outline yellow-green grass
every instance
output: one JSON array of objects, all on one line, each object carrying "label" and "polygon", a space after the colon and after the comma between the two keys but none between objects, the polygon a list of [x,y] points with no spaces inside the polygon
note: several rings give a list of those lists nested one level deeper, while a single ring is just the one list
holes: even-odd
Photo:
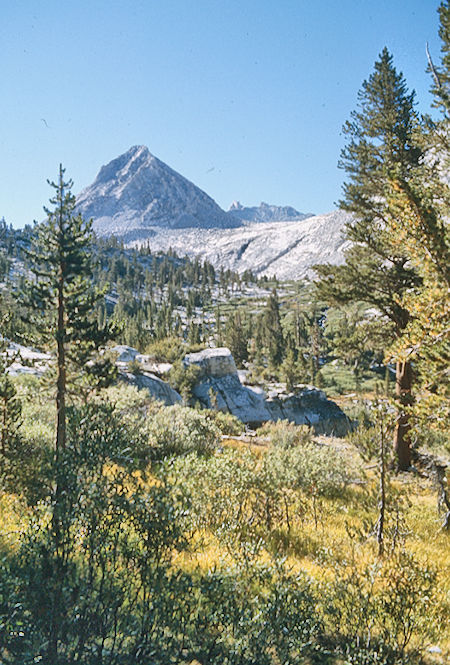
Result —
[{"label": "yellow-green grass", "polygon": [[[366,466],[363,479],[345,489],[337,498],[322,498],[316,502],[316,519],[312,507],[312,498],[302,497],[305,508],[303,515],[297,513],[292,517],[290,531],[285,527],[273,530],[268,546],[260,555],[262,560],[268,559],[275,551],[286,557],[287,565],[294,571],[304,571],[318,581],[324,582],[332,578],[335,563],[353,562],[360,569],[379,561],[375,528],[378,516],[377,499],[378,480],[376,467],[372,464]],[[444,629],[449,627],[450,579],[450,534],[441,530],[442,516],[438,513],[436,489],[431,481],[411,474],[402,474],[392,480],[388,495],[399,495],[399,510],[389,510],[386,518],[385,561],[393,548],[411,553],[422,564],[426,564],[436,571],[436,601],[439,609],[428,617],[430,621],[442,622],[443,629],[439,637],[439,645],[443,654],[435,656],[437,662],[443,662],[450,657],[450,635]],[[207,569],[231,560],[230,552],[210,533],[197,534],[202,548],[178,556],[176,564],[191,570],[196,568]],[[258,457],[265,454],[269,448],[267,442],[244,443],[231,439],[224,442],[235,449],[250,450]],[[335,447],[345,454],[353,463],[358,456],[357,450],[336,439],[330,446],[330,455]],[[423,646],[420,632],[413,637],[411,645],[418,647]],[[428,653],[428,658],[431,662],[434,657]]]},{"label": "yellow-green grass", "polygon": [[[317,438],[316,442],[329,447],[330,455],[338,453],[345,455],[352,469],[358,461],[363,472],[349,486],[333,498],[315,498],[299,492],[292,496],[292,505],[297,507],[291,514],[289,531],[285,525],[273,529],[258,557],[263,561],[268,561],[276,553],[285,557],[287,565],[294,571],[303,571],[319,582],[332,581],[336,563],[345,571],[346,562],[350,562],[360,570],[378,560],[377,551],[378,547],[374,533],[378,515],[377,500],[378,479],[376,466],[371,464],[363,466],[356,449],[340,440]],[[438,514],[436,489],[430,480],[411,474],[402,474],[393,478],[388,488],[388,497],[400,495],[399,518],[396,510],[389,510],[386,519],[386,557],[395,542],[397,550],[402,548],[436,570],[437,578],[436,582],[438,610],[430,614],[429,621],[444,622],[438,643],[442,653],[436,656],[436,663],[450,658],[450,636],[445,631],[445,620],[448,629],[450,594],[450,534],[441,530],[442,516]],[[214,533],[199,530],[194,536],[189,551],[173,555],[173,566],[189,571],[204,570],[232,563],[235,554]],[[21,498],[13,495],[0,494],[0,546],[2,550],[16,547],[20,534],[26,523],[28,510]],[[270,448],[270,444],[263,440],[244,442],[231,437],[222,442],[224,446],[231,447],[237,452],[251,450],[257,465]],[[158,481],[152,476],[136,474],[139,478],[138,482],[153,484]],[[412,646],[422,646],[423,638],[420,631],[413,637]],[[205,487],[205,511],[208,505],[207,493],[215,489]],[[396,530],[398,520],[397,536],[393,538],[392,532]]]}]

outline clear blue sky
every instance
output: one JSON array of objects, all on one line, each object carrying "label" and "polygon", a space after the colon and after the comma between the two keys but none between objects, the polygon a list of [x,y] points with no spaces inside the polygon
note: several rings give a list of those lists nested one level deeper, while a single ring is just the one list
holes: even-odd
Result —
[{"label": "clear blue sky", "polygon": [[427,111],[430,101],[425,49],[427,40],[436,61],[439,55],[437,0],[170,0],[1,0],[0,46],[1,50],[0,215],[17,228],[42,217],[42,208],[51,193],[45,179],[55,178],[61,161],[75,182],[75,193],[92,182],[100,167],[135,144],[146,144],[151,152],[210,194],[225,209],[236,199],[248,206],[266,202],[318,213],[332,209],[339,198],[343,175],[336,165],[343,142],[340,129],[356,103],[357,92],[385,44],[393,52],[397,68],[403,71],[410,88],[416,88],[420,110]]}]

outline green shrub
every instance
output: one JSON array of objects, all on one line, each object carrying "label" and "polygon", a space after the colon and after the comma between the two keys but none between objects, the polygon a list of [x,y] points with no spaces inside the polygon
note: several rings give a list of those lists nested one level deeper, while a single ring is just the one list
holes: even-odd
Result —
[{"label": "green shrub", "polygon": [[172,337],[167,337],[151,344],[146,347],[145,352],[147,354],[154,357],[157,362],[167,362],[172,363],[182,358],[187,353],[186,346],[180,338]]},{"label": "green shrub", "polygon": [[356,475],[356,470],[349,466],[348,460],[338,451],[330,446],[324,446],[312,443],[306,443],[300,447],[293,447],[286,449],[280,448],[271,450],[266,457],[266,464],[271,465],[278,480],[283,486],[301,490],[318,495],[329,496],[336,496],[350,481]]},{"label": "green shrub", "polygon": [[311,442],[312,438],[310,428],[305,425],[296,425],[286,420],[280,420],[275,422],[266,422],[257,431],[257,435],[265,438],[269,438],[271,444],[276,447],[285,448],[285,449],[301,445]]},{"label": "green shrub", "polygon": [[127,364],[127,371],[136,376],[142,374],[142,367],[140,362],[135,358]]},{"label": "green shrub", "polygon": [[352,431],[346,436],[346,440],[358,450],[365,461],[369,461],[378,458],[380,445],[379,442],[380,433],[378,428],[374,427],[368,427],[364,425],[359,425],[356,430]]},{"label": "green shrub", "polygon": [[212,531],[231,555],[245,558],[256,556],[271,535],[272,530],[282,523],[285,506],[279,486],[274,482],[269,467],[262,467],[259,459],[249,451],[239,451],[229,448],[225,448],[220,452],[208,458],[198,458],[192,455],[178,459],[168,471],[172,483],[180,487],[191,499],[191,517],[194,529],[204,529]]},{"label": "green shrub", "polygon": [[51,477],[50,472],[53,455],[53,448],[45,439],[36,434],[38,428],[35,426],[30,428],[26,427],[14,438],[14,447],[3,455],[0,464],[0,487],[7,492],[23,495],[29,505],[34,505],[49,494],[51,483]]},{"label": "green shrub", "polygon": [[199,411],[178,405],[163,407],[147,422],[147,429],[149,452],[150,456],[160,459],[167,456],[184,454],[189,452],[204,453],[211,453],[220,442],[220,432],[209,411]]},{"label": "green shrub", "polygon": [[124,418],[129,420],[144,419],[157,412],[161,407],[161,403],[151,398],[146,390],[140,390],[136,387],[122,382],[118,384],[104,389],[96,396],[91,399],[93,403],[100,405],[106,402],[114,406],[117,412]]},{"label": "green shrub", "polygon": [[245,428],[245,424],[235,416],[229,413],[225,413],[221,411],[208,410],[209,413],[214,423],[223,435],[238,436],[244,432]]},{"label": "green shrub", "polygon": [[415,428],[414,432],[416,439],[416,445],[419,447],[423,447],[439,455],[443,455],[450,456],[450,432],[446,429],[437,429],[430,427],[427,428],[419,425]]},{"label": "green shrub", "polygon": [[[170,611],[163,595],[171,590],[170,583],[161,588],[167,578],[165,571],[175,551],[186,548],[184,517],[186,510],[176,495],[160,484],[144,488],[127,457],[134,444],[133,433],[111,404],[92,404],[81,409],[71,409],[69,413],[67,450],[61,452],[52,473],[62,491],[57,499],[53,492],[32,513],[15,550],[0,558],[0,661],[20,665],[42,662],[51,665],[76,662],[85,665],[103,662],[119,665],[143,662],[135,655],[149,643],[151,648],[162,654],[160,659],[145,662],[174,662],[164,633],[170,625]],[[154,613],[157,606],[158,623],[154,627]],[[145,622],[146,631],[137,628]]]},{"label": "green shrub", "polygon": [[170,370],[168,377],[170,385],[181,394],[186,402],[193,396],[193,390],[198,380],[202,370],[198,365],[190,365],[186,368],[181,360],[176,360]]},{"label": "green shrub", "polygon": [[334,580],[322,590],[322,597],[329,599],[324,614],[326,627],[347,657],[346,663],[405,662],[405,651],[415,633],[428,634],[431,640],[439,639],[432,628],[438,623],[430,620],[436,610],[435,589],[436,573],[428,565],[419,563],[410,552],[398,551],[383,560],[362,564],[356,559],[334,563]]}]

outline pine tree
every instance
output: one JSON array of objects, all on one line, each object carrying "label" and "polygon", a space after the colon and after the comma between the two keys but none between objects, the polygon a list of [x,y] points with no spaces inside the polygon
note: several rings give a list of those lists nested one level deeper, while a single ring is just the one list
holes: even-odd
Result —
[{"label": "pine tree", "polygon": [[55,189],[55,196],[49,200],[53,208],[44,208],[47,215],[46,221],[36,226],[32,247],[27,254],[32,279],[28,280],[21,298],[24,309],[24,317],[34,332],[34,340],[55,352],[56,380],[56,421],[54,487],[52,499],[51,546],[53,582],[49,602],[51,606],[46,653],[48,663],[58,663],[58,646],[62,637],[64,610],[63,591],[67,549],[71,545],[67,541],[67,525],[70,520],[70,506],[67,502],[68,495],[66,454],[67,438],[66,422],[67,414],[66,403],[69,383],[77,377],[86,373],[100,382],[110,371],[110,364],[101,359],[99,363],[90,363],[94,352],[107,339],[109,332],[107,328],[100,330],[97,324],[96,305],[103,295],[92,286],[92,237],[91,224],[75,213],[75,198],[71,193],[72,181],[64,181],[64,169],[60,165],[58,183],[48,182]]},{"label": "pine tree", "polygon": [[[343,188],[344,197],[340,204],[341,208],[353,214],[353,219],[347,226],[347,236],[355,244],[346,252],[345,263],[341,266],[326,265],[316,268],[320,277],[319,292],[322,297],[339,304],[361,301],[377,308],[380,313],[380,325],[386,320],[392,323],[393,338],[400,338],[410,320],[410,313],[403,300],[404,293],[421,283],[417,271],[410,265],[407,249],[392,240],[389,224],[392,212],[389,203],[389,175],[394,169],[407,183],[421,170],[423,152],[417,139],[418,117],[414,109],[415,92],[409,93],[402,74],[396,71],[391,55],[385,47],[375,65],[375,71],[363,84],[358,96],[358,106],[342,129],[348,141],[341,154],[340,167],[346,171],[348,178]],[[396,391],[400,407],[394,440],[399,469],[407,469],[411,462],[409,423],[407,408],[412,401],[412,367],[407,358],[397,362],[396,377]]]},{"label": "pine tree", "polygon": [[440,35],[442,42],[442,59],[440,67],[435,67],[429,54],[429,70],[433,77],[434,106],[439,110],[440,116],[436,119],[426,118],[425,128],[418,136],[425,154],[421,169],[407,179],[397,168],[389,171],[389,201],[391,213],[387,219],[393,242],[405,247],[411,260],[422,280],[419,288],[410,291],[404,295],[402,303],[412,314],[402,336],[391,349],[392,354],[401,359],[413,360],[417,371],[422,395],[414,409],[415,417],[426,421],[427,428],[433,425],[440,429],[448,428],[450,418],[448,370],[450,362],[450,237],[448,221],[450,210],[450,188],[448,182],[448,170],[450,166],[450,7],[448,0],[440,5]]},{"label": "pine tree", "polygon": [[228,348],[229,348],[238,367],[242,367],[244,362],[248,360],[248,344],[247,346],[248,337],[246,329],[239,310],[238,310],[228,317],[225,333],[225,341]]},{"label": "pine tree", "polygon": [[97,322],[96,305],[103,295],[92,286],[92,258],[91,254],[92,236],[91,224],[75,213],[75,197],[71,194],[72,181],[64,181],[64,170],[61,165],[57,183],[49,182],[55,191],[55,196],[49,200],[54,209],[44,208],[47,215],[46,221],[36,226],[33,244],[27,255],[32,279],[27,281],[21,297],[24,308],[24,318],[33,330],[32,340],[55,351],[56,359],[56,397],[57,419],[55,448],[57,457],[66,447],[66,402],[69,379],[75,379],[75,367],[77,376],[82,371],[95,375],[97,368],[94,364],[88,364],[99,345],[105,342],[109,333],[107,328],[100,329]]},{"label": "pine tree", "polygon": [[263,320],[265,344],[270,364],[275,368],[279,366],[282,362],[284,354],[284,339],[281,324],[279,303],[277,294],[274,288],[269,296],[263,316]]}]

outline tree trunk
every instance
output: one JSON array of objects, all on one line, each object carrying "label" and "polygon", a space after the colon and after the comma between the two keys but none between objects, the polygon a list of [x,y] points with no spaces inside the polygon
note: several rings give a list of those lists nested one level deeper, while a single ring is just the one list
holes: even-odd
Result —
[{"label": "tree trunk", "polygon": [[399,404],[400,412],[396,424],[394,435],[394,448],[397,458],[397,465],[399,470],[407,470],[411,465],[410,417],[408,413],[405,411],[405,407],[412,404],[413,400],[411,391],[412,385],[412,370],[411,365],[408,361],[402,362],[398,361],[396,364],[396,396]]},{"label": "tree trunk", "polygon": [[2,401],[3,401],[2,408],[2,419],[1,438],[0,451],[3,456],[6,452],[7,428],[7,400],[5,396]]},{"label": "tree trunk", "polygon": [[63,540],[62,536],[63,518],[63,506],[62,495],[64,490],[63,469],[61,465],[61,453],[66,449],[66,408],[65,404],[66,388],[66,367],[64,337],[64,310],[63,277],[60,276],[58,287],[57,355],[57,389],[56,402],[57,412],[56,435],[56,482],[52,520],[53,544],[55,558],[54,563],[52,597],[52,612],[50,621],[48,646],[47,653],[49,665],[58,664],[58,645],[61,631],[62,615],[62,598],[63,572],[61,547]]},{"label": "tree trunk", "polygon": [[58,279],[58,309],[57,332],[57,394],[56,398],[57,414],[56,453],[57,459],[60,452],[66,449],[66,407],[65,403],[66,389],[66,369],[65,346],[65,311],[64,288],[64,264],[62,263],[59,268],[60,272]]},{"label": "tree trunk", "polygon": [[[58,654],[58,648],[61,631],[63,609],[62,604],[62,590],[64,578],[62,549],[63,545],[62,529],[64,521],[63,514],[64,471],[61,465],[61,455],[66,449],[66,364],[65,341],[65,300],[64,296],[65,268],[64,261],[60,258],[58,280],[57,311],[57,329],[56,333],[57,349],[57,359],[56,408],[57,412],[55,453],[56,459],[56,482],[52,521],[54,562],[52,598],[52,613],[50,621],[47,655],[49,664],[57,665],[59,659]],[[60,233],[63,234],[63,212],[61,203],[59,222]],[[60,182],[62,182],[62,175],[60,166]]]},{"label": "tree trunk", "polygon": [[383,426],[382,420],[380,422],[379,460],[379,470],[380,474],[379,491],[379,514],[377,526],[378,557],[382,557],[384,553],[384,525],[386,501],[385,476],[386,469],[385,464],[385,446]]}]

